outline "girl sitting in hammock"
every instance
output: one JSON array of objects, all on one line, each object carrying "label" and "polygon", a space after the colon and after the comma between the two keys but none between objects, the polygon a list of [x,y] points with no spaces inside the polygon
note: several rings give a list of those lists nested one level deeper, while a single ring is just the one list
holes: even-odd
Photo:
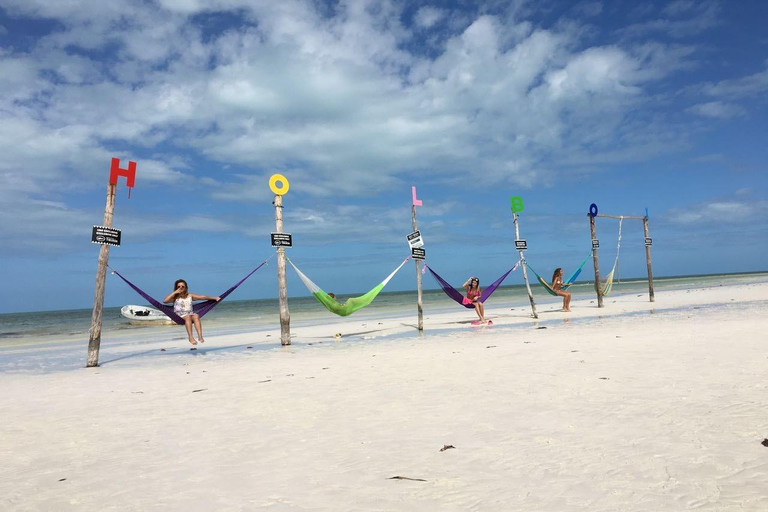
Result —
[{"label": "girl sitting in hammock", "polygon": [[463,303],[473,305],[481,323],[486,323],[484,316],[484,308],[483,303],[479,301],[481,297],[482,292],[479,286],[479,279],[475,277],[470,277],[462,286],[467,290],[466,297]]},{"label": "girl sitting in hammock", "polygon": [[192,301],[207,300],[221,301],[220,297],[211,297],[189,293],[186,281],[181,278],[174,283],[174,291],[167,295],[163,301],[165,303],[173,302],[174,306],[174,312],[184,320],[190,343],[194,346],[198,344],[193,335],[192,325],[194,324],[200,343],[204,343],[200,318],[198,314],[194,313],[192,305]]},{"label": "girl sitting in hammock", "polygon": [[563,272],[562,268],[557,268],[554,272],[552,280],[552,288],[556,294],[563,297],[563,311],[567,312],[571,311],[569,307],[571,298],[571,293],[564,290],[562,290],[563,282]]}]

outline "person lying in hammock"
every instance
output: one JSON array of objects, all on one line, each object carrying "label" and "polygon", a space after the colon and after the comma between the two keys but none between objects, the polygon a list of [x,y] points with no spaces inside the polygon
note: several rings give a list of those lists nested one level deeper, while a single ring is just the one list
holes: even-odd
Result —
[{"label": "person lying in hammock", "polygon": [[328,294],[329,298],[330,297],[336,301],[336,302],[341,304],[342,306],[346,304],[346,300],[345,302],[340,302],[337,298],[334,293],[330,292]]},{"label": "person lying in hammock", "polygon": [[486,319],[484,317],[484,306],[480,299],[482,294],[482,290],[479,286],[479,279],[475,277],[470,277],[462,286],[467,290],[466,297],[463,303],[473,305],[481,323],[486,323]]},{"label": "person lying in hammock", "polygon": [[209,300],[221,301],[220,297],[211,297],[203,295],[193,294],[188,292],[188,286],[185,280],[179,278],[174,285],[174,291],[167,295],[162,302],[169,303],[173,302],[174,306],[174,312],[184,320],[190,343],[196,346],[198,342],[193,335],[192,325],[194,324],[200,343],[204,343],[200,316],[193,311],[192,301]]},{"label": "person lying in hammock", "polygon": [[551,286],[557,295],[563,297],[563,311],[567,312],[571,311],[569,306],[571,298],[571,293],[566,291],[562,289],[563,284],[563,272],[562,268],[557,268],[554,272]]}]

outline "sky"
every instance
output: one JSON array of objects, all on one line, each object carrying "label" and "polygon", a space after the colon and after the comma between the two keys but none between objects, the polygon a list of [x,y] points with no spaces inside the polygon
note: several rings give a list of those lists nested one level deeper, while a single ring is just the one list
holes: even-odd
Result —
[{"label": "sky", "polygon": [[[111,157],[137,163],[136,185],[129,195],[123,178],[119,179],[113,225],[122,231],[122,246],[110,248],[109,264],[157,298],[169,293],[175,279],[186,278],[193,293],[217,295],[275,252],[269,242],[276,223],[268,177],[280,172],[291,185],[283,199],[285,231],[294,235],[288,257],[320,286],[339,295],[368,291],[410,254],[405,236],[412,232],[411,186],[424,203],[416,211],[429,265],[458,287],[471,274],[488,284],[517,262],[510,196],[523,197],[519,226],[529,264],[548,278],[556,266],[568,273],[586,257],[591,247],[587,213],[592,202],[608,215],[649,215],[654,277],[768,270],[768,34],[768,3],[762,0],[591,1],[537,0],[470,2],[248,0],[0,0],[0,313],[92,307],[99,246],[90,242],[92,225],[102,225]],[[624,221],[619,267],[622,278],[646,275],[642,221]],[[230,297],[235,300],[278,297],[275,258]],[[597,218],[601,272],[609,272],[616,255],[618,220]],[[120,306],[143,301],[113,275],[107,278],[105,306]],[[386,289],[415,290],[417,274],[409,263]],[[309,293],[289,268],[288,297]],[[523,283],[519,271],[506,284]],[[424,287],[437,286],[425,275]]]}]

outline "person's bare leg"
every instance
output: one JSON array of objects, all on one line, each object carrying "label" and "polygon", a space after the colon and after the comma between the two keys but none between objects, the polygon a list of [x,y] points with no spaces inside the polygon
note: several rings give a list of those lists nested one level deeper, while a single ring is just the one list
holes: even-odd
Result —
[{"label": "person's bare leg", "polygon": [[192,320],[191,315],[188,315],[184,317],[185,323],[185,327],[188,334],[189,342],[193,345],[197,345],[197,341],[195,340],[193,336],[192,325]]},{"label": "person's bare leg", "polygon": [[478,302],[480,314],[481,316],[481,321],[485,323],[486,321],[485,317],[484,316],[484,307],[483,303]]},{"label": "person's bare leg", "polygon": [[482,304],[478,302],[474,302],[473,304],[477,315],[480,321],[483,321],[483,317],[480,309],[481,305]]},{"label": "person's bare leg", "polygon": [[199,341],[200,343],[204,343],[205,341],[203,337],[202,330],[201,322],[199,316],[200,315],[195,314],[190,316],[194,317],[193,318],[193,321],[197,332]]},{"label": "person's bare leg", "polygon": [[566,309],[569,313],[570,311],[571,294],[569,291],[566,298]]}]

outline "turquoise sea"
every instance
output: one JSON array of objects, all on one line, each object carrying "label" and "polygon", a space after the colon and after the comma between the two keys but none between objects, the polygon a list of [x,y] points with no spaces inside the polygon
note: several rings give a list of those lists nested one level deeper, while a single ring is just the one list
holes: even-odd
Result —
[{"label": "turquoise sea", "polygon": [[[80,343],[87,347],[91,316],[91,309],[5,314],[0,315],[0,350],[23,346]],[[205,336],[261,331],[279,327],[279,310],[277,299],[226,300],[204,318]],[[177,326],[149,326],[133,325],[120,315],[120,308],[105,308],[103,313],[102,344],[140,339],[184,338],[183,329]],[[691,289],[752,282],[768,282],[768,271],[758,273],[686,276],[654,278],[655,292],[677,289]],[[416,291],[390,292],[385,291],[368,307],[354,314],[354,321],[410,316],[417,319]],[[288,298],[292,325],[299,326],[319,324],[340,319],[325,310],[312,296]],[[501,286],[488,302],[488,307],[529,308],[525,285]],[[462,311],[439,290],[424,290],[423,299],[424,314]],[[626,279],[615,284],[612,295],[633,294],[648,294],[647,279]],[[575,299],[596,297],[592,282],[580,282],[571,287]],[[546,294],[539,284],[532,282],[531,286],[536,303],[553,303],[560,300]],[[138,295],[135,304],[142,304]]]}]

